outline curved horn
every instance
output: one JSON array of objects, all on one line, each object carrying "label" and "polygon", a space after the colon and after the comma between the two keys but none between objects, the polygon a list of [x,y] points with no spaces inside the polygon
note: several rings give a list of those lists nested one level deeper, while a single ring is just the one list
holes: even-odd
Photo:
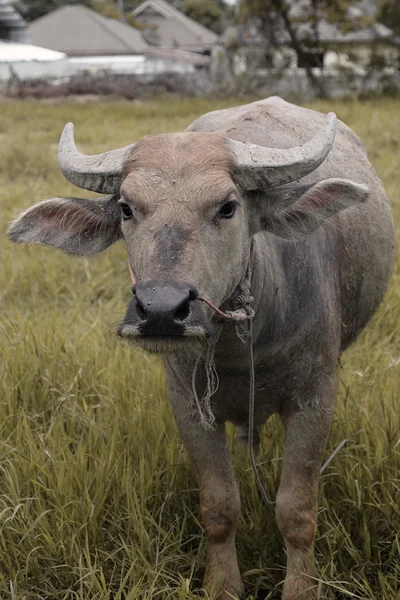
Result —
[{"label": "curved horn", "polygon": [[336,113],[330,112],[326,117],[323,127],[313,139],[301,146],[289,149],[282,149],[270,148],[228,139],[228,147],[234,158],[234,176],[238,184],[246,190],[253,190],[279,186],[304,177],[316,169],[327,157],[333,145],[336,131]]},{"label": "curved horn", "polygon": [[91,156],[82,154],[76,147],[74,139],[74,127],[72,123],[68,123],[64,128],[60,140],[58,148],[58,159],[61,170],[66,179],[78,187],[100,193],[111,194],[117,193],[120,187],[123,162],[134,146],[133,144],[123,148]]}]

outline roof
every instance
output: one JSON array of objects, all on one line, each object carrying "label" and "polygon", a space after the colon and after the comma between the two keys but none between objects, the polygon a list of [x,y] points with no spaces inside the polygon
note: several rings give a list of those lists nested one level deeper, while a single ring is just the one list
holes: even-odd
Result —
[{"label": "roof", "polygon": [[147,23],[156,27],[155,31],[151,29],[145,33],[147,41],[152,45],[173,48],[181,48],[186,50],[201,51],[209,50],[214,45],[218,42],[219,36],[212,31],[182,13],[164,0],[146,0],[139,6],[132,13],[137,20],[143,24]]},{"label": "roof", "polygon": [[10,40],[11,41],[24,43],[29,41],[29,36],[27,23],[11,4],[9,0],[0,0],[0,39]]},{"label": "roof", "polygon": [[62,52],[72,56],[115,55],[142,54],[149,46],[137,29],[114,19],[107,18],[81,5],[66,5],[38,19],[31,23],[29,27],[32,42],[40,46]]},{"label": "roof", "polygon": [[0,63],[11,63],[15,62],[28,61],[51,62],[66,58],[65,54],[51,50],[32,45],[31,44],[0,41]]}]

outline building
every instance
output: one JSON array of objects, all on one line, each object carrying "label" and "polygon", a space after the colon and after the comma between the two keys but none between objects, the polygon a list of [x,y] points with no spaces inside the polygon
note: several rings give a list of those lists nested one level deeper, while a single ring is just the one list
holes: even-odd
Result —
[{"label": "building", "polygon": [[173,48],[207,55],[211,55],[213,47],[218,43],[219,36],[199,23],[188,17],[168,3],[164,0],[145,0],[142,4],[135,9],[132,14],[139,23],[146,28],[142,34],[151,46],[166,48]]},{"label": "building", "polygon": [[[29,27],[32,42],[36,44],[68,55],[69,71],[71,75],[80,73],[103,74],[105,71],[118,74],[153,75],[166,72],[183,73],[194,73],[197,69],[207,67],[210,61],[208,56],[202,56],[174,46],[167,47],[149,44],[143,32],[115,19],[107,18],[81,5],[66,5],[32,22]],[[191,30],[196,31],[196,23],[189,18]],[[207,51],[208,47],[196,45],[196,48]],[[200,26],[200,32],[213,33]]]},{"label": "building", "polygon": [[25,43],[20,43],[0,40],[0,82],[16,82],[28,79],[59,79],[68,76],[69,68],[67,57],[65,54],[51,50],[42,48]]},{"label": "building", "polygon": [[145,71],[145,53],[149,46],[139,30],[115,19],[107,18],[82,5],[66,5],[30,23],[29,31],[33,43],[37,45],[67,54],[71,68],[71,74],[82,71],[88,71],[92,73],[106,70],[121,73],[141,73]]},{"label": "building", "polygon": [[6,40],[19,43],[29,43],[29,38],[28,25],[22,17],[11,4],[9,0],[0,0],[0,40]]}]

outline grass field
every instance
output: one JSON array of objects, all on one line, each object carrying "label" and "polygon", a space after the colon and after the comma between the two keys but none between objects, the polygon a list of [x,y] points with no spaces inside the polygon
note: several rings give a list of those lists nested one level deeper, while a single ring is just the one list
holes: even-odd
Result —
[{"label": "grass field", "polygon": [[[131,290],[122,243],[96,258],[75,260],[52,249],[11,245],[5,238],[6,223],[21,209],[42,199],[58,195],[80,194],[60,176],[55,150],[62,127],[69,119],[75,121],[77,142],[84,151],[93,153],[130,143],[145,134],[181,130],[198,114],[236,102],[166,99],[144,103],[49,104],[30,102],[1,103],[0,129],[1,243],[0,302],[0,599],[93,600],[192,600],[198,598],[205,555],[196,486],[188,457],[181,446],[165,394],[162,367],[157,360],[125,348],[112,334],[114,323],[123,316]],[[400,271],[398,262],[390,287],[380,310],[356,344],[343,356],[336,416],[327,455],[345,437],[349,442],[321,478],[317,555],[325,599],[400,600]],[[279,599],[285,558],[272,507],[261,504],[246,454],[235,447],[233,431],[230,436],[242,500],[242,517],[238,533],[239,559],[249,599]],[[400,242],[400,101],[381,101],[361,103],[319,103],[313,105],[324,112],[332,109],[361,136],[391,198]],[[274,417],[263,429],[260,469],[269,494],[274,497],[278,486],[283,435],[279,420]]]}]

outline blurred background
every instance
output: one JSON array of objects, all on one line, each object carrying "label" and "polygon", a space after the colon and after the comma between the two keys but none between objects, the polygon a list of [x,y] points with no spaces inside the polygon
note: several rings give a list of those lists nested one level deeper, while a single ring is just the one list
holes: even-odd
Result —
[{"label": "blurred background", "polygon": [[[83,0],[79,3],[59,0],[0,0],[0,600],[200,600],[206,549],[200,522],[198,491],[190,462],[182,447],[166,396],[162,361],[123,344],[112,334],[132,295],[124,243],[116,244],[99,256],[75,260],[52,248],[11,244],[6,237],[7,224],[24,209],[44,199],[59,196],[94,196],[65,181],[57,163],[57,144],[65,122],[74,121],[78,148],[89,155],[128,145],[146,135],[181,131],[202,114],[275,94],[325,113],[332,110],[360,136],[391,200],[400,245],[400,0],[243,0],[227,3],[222,0]],[[343,439],[349,440],[321,477],[316,551],[323,600],[400,600],[400,263],[397,259],[390,285],[381,307],[357,341],[341,358],[338,401],[326,458]],[[229,442],[241,493],[242,515],[236,540],[248,600],[281,600],[285,555],[272,506],[265,506],[260,499],[247,455],[236,445],[234,427],[228,426]],[[259,470],[269,496],[275,498],[279,483],[284,432],[277,414],[262,428]]]},{"label": "blurred background", "polygon": [[60,0],[0,0],[0,82],[2,93],[12,97],[58,97],[90,94],[109,95],[132,99],[164,91],[173,91],[195,96],[245,94],[265,96],[272,94],[290,95],[309,99],[398,93],[400,86],[400,1],[394,0],[222,0],[83,0],[79,2]]}]

